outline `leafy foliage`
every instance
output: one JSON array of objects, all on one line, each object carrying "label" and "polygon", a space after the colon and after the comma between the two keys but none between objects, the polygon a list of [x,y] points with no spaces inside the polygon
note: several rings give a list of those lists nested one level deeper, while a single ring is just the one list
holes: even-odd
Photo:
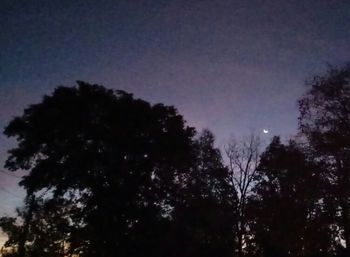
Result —
[{"label": "leafy foliage", "polygon": [[[221,162],[218,150],[213,148],[213,138],[209,132],[205,133],[198,142],[194,140],[195,130],[187,125],[175,108],[160,104],[152,105],[125,92],[108,90],[101,86],[78,82],[78,88],[58,87],[51,96],[45,96],[41,103],[29,106],[23,115],[12,120],[5,130],[5,134],[17,138],[18,146],[11,151],[5,166],[11,170],[24,169],[30,172],[21,182],[34,201],[27,204],[24,220],[22,238],[18,243],[19,256],[30,256],[32,252],[44,256],[37,250],[46,251],[53,256],[57,251],[56,243],[65,245],[64,254],[78,254],[82,256],[131,256],[163,256],[174,250],[175,246],[168,241],[179,242],[174,236],[176,229],[184,228],[185,220],[190,216],[201,224],[209,224],[214,221],[221,222],[214,231],[206,228],[200,231],[198,227],[188,230],[187,235],[199,245],[191,247],[191,256],[205,252],[211,252],[223,244],[227,249],[232,229],[222,222],[230,220],[233,203],[231,199],[226,210],[221,210],[227,196],[227,173]],[[37,194],[44,190],[49,191],[44,202]],[[204,244],[199,238],[212,238]],[[177,248],[181,251],[188,251],[183,248]],[[10,242],[15,239],[10,235]]]},{"label": "leafy foliage", "polygon": [[314,158],[317,162],[322,163],[322,169],[328,173],[326,175],[330,185],[327,189],[327,194],[331,196],[337,210],[334,224],[340,228],[340,236],[345,242],[347,254],[350,254],[350,171],[350,69],[350,65],[340,69],[331,68],[326,75],[316,77],[310,82],[311,88],[303,98],[299,101],[300,113],[299,121],[301,133],[306,137],[313,152]]},{"label": "leafy foliage", "polygon": [[22,115],[13,119],[4,130],[5,135],[16,138],[17,146],[9,151],[6,167],[11,171],[27,170],[28,174],[20,183],[27,191],[24,207],[17,210],[17,217],[0,217],[0,227],[9,236],[5,246],[13,250],[3,255],[10,257],[58,256],[148,257],[211,257],[217,255],[223,257],[338,257],[349,256],[350,234],[350,68],[330,69],[326,75],[315,77],[310,83],[310,88],[299,102],[300,114],[298,139],[283,143],[279,137],[274,137],[264,152],[260,155],[260,141],[256,136],[229,142],[226,152],[229,166],[225,166],[219,149],[215,147],[215,136],[207,129],[198,135],[193,127],[189,127],[174,107],[161,104],[152,105],[123,91],[115,91],[80,81],[76,87],[59,87],[49,96],[44,96],[40,103],[28,106]]},{"label": "leafy foliage", "polygon": [[254,221],[252,225],[257,245],[264,256],[330,256],[332,249],[331,243],[333,234],[328,225],[327,215],[324,211],[324,199],[320,198],[322,183],[317,169],[308,159],[304,152],[296,143],[292,141],[287,145],[282,144],[279,138],[275,137],[262,155],[258,175],[259,176],[258,183],[255,188],[256,193],[251,201],[251,207],[255,214]]}]

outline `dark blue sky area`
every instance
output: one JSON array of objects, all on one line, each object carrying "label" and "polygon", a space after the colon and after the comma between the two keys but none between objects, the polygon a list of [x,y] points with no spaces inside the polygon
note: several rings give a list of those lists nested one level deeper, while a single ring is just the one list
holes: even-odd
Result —
[{"label": "dark blue sky area", "polygon": [[[0,129],[6,124],[13,115],[20,114],[24,107],[39,100],[44,93],[50,93],[58,85],[74,85],[74,80],[83,80],[117,89],[123,89],[149,101],[175,105],[190,123],[198,128],[208,127],[216,133],[219,146],[233,133],[239,136],[255,131],[261,134],[262,128],[269,128],[270,134],[278,134],[287,137],[296,132],[297,123],[296,101],[305,90],[304,80],[326,69],[326,63],[341,65],[350,60],[350,1],[322,0],[292,0],[192,1],[70,1],[31,1],[1,0],[0,8]],[[1,213],[10,211],[20,200],[3,190],[0,194]],[[21,193],[16,187],[17,178],[1,175],[0,186],[16,195]],[[12,142],[0,136],[0,165],[6,157],[5,153]]]}]

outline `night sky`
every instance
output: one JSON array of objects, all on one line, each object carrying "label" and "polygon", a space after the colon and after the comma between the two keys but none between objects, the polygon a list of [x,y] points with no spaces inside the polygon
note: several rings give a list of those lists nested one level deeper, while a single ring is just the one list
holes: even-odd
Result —
[{"label": "night sky", "polygon": [[[313,75],[325,71],[327,64],[341,65],[350,60],[350,1],[323,0],[262,0],[222,1],[218,0],[198,1],[89,1],[56,1],[52,0],[38,1],[0,0],[0,130],[4,127],[14,115],[19,115],[28,104],[38,102],[45,93],[51,93],[57,85],[73,86],[76,80],[82,80],[112,88],[125,90],[153,103],[160,102],[176,106],[190,124],[198,128],[209,128],[216,134],[218,146],[222,146],[230,135],[242,136],[253,131],[266,138],[276,134],[288,138],[297,131],[297,100],[305,90],[304,81]],[[0,173],[0,214],[12,213],[14,207],[20,205],[23,193],[17,186],[19,178]],[[2,167],[8,149],[14,143],[0,135],[0,163]],[[268,135],[261,134],[264,128],[271,130]]]}]

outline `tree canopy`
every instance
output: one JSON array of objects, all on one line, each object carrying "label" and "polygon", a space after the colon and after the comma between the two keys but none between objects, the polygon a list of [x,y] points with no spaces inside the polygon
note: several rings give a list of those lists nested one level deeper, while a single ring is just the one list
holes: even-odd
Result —
[{"label": "tree canopy", "polygon": [[225,159],[215,144],[215,135],[207,129],[199,133],[187,124],[182,115],[172,106],[149,103],[126,92],[78,81],[75,87],[60,86],[38,103],[28,106],[20,116],[13,118],[5,128],[4,135],[17,139],[14,148],[10,150],[5,166],[9,171],[26,170],[27,174],[20,182],[27,192],[23,206],[18,208],[16,217],[0,217],[0,226],[9,239],[4,246],[12,250],[3,255],[9,257],[65,256],[138,257],[211,257],[216,255],[223,257],[346,257],[350,255],[350,66],[332,68],[324,75],[315,77],[308,83],[309,89],[298,101],[300,113],[298,135],[286,141],[276,135],[261,153],[261,142],[256,135],[227,142]]},{"label": "tree canopy", "polygon": [[[177,210],[189,208],[200,205],[193,197],[200,197],[207,205],[196,210],[200,214],[210,210],[212,214],[203,219],[220,219],[218,198],[223,202],[226,179],[226,174],[218,150],[213,148],[213,139],[208,131],[196,142],[194,128],[187,126],[183,118],[174,107],[158,104],[152,105],[123,91],[113,91],[100,86],[78,81],[78,87],[58,87],[51,96],[45,96],[40,103],[29,106],[20,117],[14,118],[5,129],[5,135],[17,138],[17,147],[9,151],[10,155],[6,163],[7,168],[14,171],[20,169],[28,170],[29,174],[19,183],[27,189],[28,198],[36,199],[27,203],[27,213],[22,215],[25,240],[17,240],[20,255],[24,255],[24,248],[30,245],[32,249],[40,247],[39,241],[30,239],[32,235],[39,235],[36,225],[56,222],[60,219],[52,220],[57,216],[66,220],[67,224],[59,228],[64,235],[62,239],[65,245],[64,254],[78,254],[82,256],[129,256],[163,256],[177,245],[168,241],[176,239],[166,233],[173,230],[171,223]],[[59,213],[47,213],[45,217],[40,216],[48,206]],[[206,231],[210,237],[213,232],[217,237],[222,232],[218,230],[212,232]],[[204,250],[209,249],[215,243],[209,243]],[[46,228],[42,233],[50,233]],[[27,250],[26,256],[33,250]]]},{"label": "tree canopy", "polygon": [[334,222],[339,228],[339,236],[344,240],[347,254],[350,255],[350,83],[350,65],[340,68],[331,67],[325,75],[317,76],[309,83],[311,88],[299,102],[300,115],[299,120],[300,133],[305,136],[314,155],[314,160],[321,164],[329,183],[327,190],[327,194],[331,196],[335,205],[334,218]]}]

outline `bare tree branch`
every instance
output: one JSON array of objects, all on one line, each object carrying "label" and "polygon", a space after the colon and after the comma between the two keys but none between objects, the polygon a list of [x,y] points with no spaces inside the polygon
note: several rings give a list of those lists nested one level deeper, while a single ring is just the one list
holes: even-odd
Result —
[{"label": "bare tree branch", "polygon": [[239,256],[243,256],[243,251],[244,239],[246,235],[247,227],[245,215],[246,213],[246,203],[253,187],[257,169],[259,163],[260,149],[260,138],[252,133],[251,135],[238,141],[234,138],[231,138],[225,150],[227,158],[228,158],[232,184],[234,191],[237,195],[238,199],[239,216],[238,231]]}]

